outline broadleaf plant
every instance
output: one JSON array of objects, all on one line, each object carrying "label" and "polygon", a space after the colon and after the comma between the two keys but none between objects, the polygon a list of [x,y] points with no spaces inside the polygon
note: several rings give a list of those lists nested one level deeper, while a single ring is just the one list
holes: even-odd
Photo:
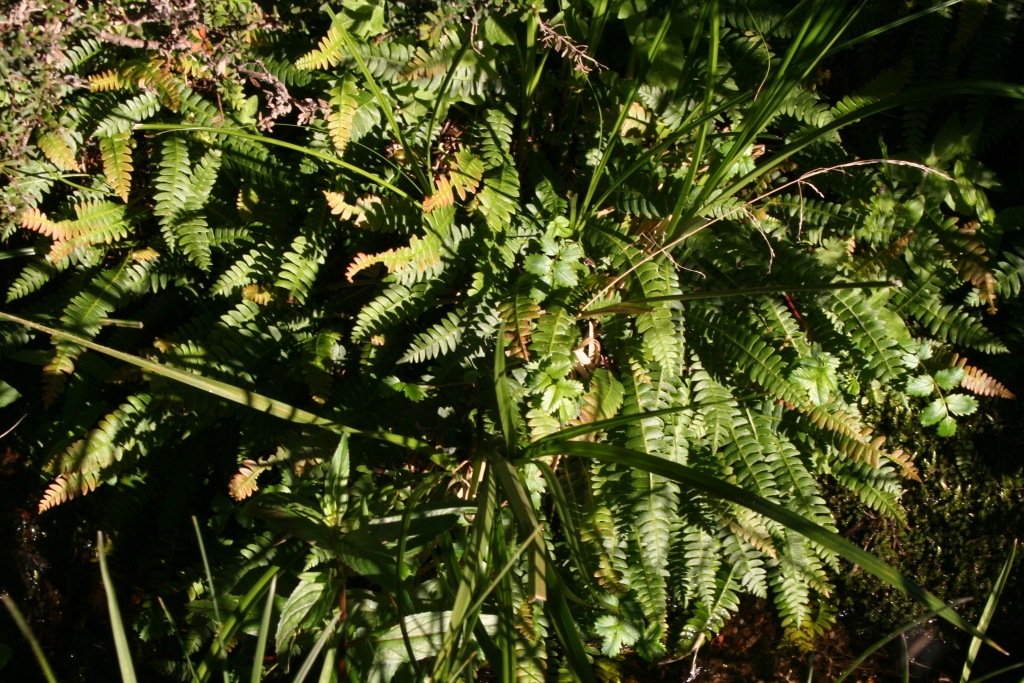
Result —
[{"label": "broadleaf plant", "polygon": [[[1020,298],[1016,255],[993,268],[982,255],[1003,225],[985,196],[990,179],[950,123],[928,155],[861,157],[839,132],[870,115],[948,96],[1024,99],[1024,85],[977,79],[909,87],[893,76],[835,102],[818,89],[827,57],[900,22],[870,1],[632,3],[441,2],[420,14],[372,0],[347,1],[311,22],[318,36],[248,27],[239,58],[213,62],[201,39],[191,52],[157,40],[80,35],[65,69],[85,85],[63,96],[61,120],[43,123],[23,156],[6,163],[5,300],[0,353],[13,372],[4,395],[37,408],[18,432],[51,480],[39,510],[104,496],[117,518],[131,519],[136,501],[165,488],[186,494],[212,478],[224,488],[211,529],[231,541],[210,548],[217,571],[208,586],[169,542],[160,551],[163,597],[181,606],[188,662],[167,659],[164,673],[206,680],[224,664],[252,657],[237,645],[267,589],[277,590],[275,677],[301,652],[315,652],[359,681],[466,679],[485,662],[499,680],[545,680],[564,668],[578,681],[593,681],[588,644],[611,658],[628,647],[652,662],[691,654],[720,629],[746,592],[773,599],[789,642],[808,649],[833,619],[831,576],[845,557],[936,610],[941,602],[839,536],[821,485],[830,478],[878,513],[901,520],[903,480],[919,478],[914,454],[887,448],[862,411],[864,403],[934,396],[919,418],[947,435],[979,402],[954,388],[1010,398],[1004,386],[954,353],[998,354],[1008,347],[985,322],[998,299]],[[164,614],[153,608],[136,625],[144,637],[158,640]],[[977,635],[952,609],[939,614]],[[295,109],[298,126],[274,126]]]}]

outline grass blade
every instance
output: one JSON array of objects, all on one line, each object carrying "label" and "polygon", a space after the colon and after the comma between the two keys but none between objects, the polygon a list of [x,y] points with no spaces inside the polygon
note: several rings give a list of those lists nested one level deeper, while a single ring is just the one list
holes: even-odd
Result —
[{"label": "grass blade", "polygon": [[[1011,570],[1017,547],[1017,543],[1015,539],[1010,555],[1004,565],[993,587],[977,626],[979,633],[985,633],[995,612],[998,602]],[[961,683],[967,683],[982,642],[976,635],[971,641],[960,679]]]},{"label": "grass blade", "polygon": [[703,291],[623,301],[608,307],[586,312],[576,316],[580,319],[621,312],[616,309],[622,306],[641,306],[645,304],[669,301],[686,301],[737,296],[754,296],[778,292],[794,293],[846,289],[866,289],[900,287],[903,283],[895,281],[836,282],[816,284],[772,285],[724,290]]},{"label": "grass blade", "polygon": [[107,603],[119,666],[123,683],[136,683],[136,677],[125,630],[121,618],[117,603],[115,589],[108,570],[104,547],[104,540],[102,532],[98,532],[98,554],[101,573],[106,593]]},{"label": "grass blade", "polygon": [[919,618],[905,624],[886,636],[876,642],[861,654],[835,681],[835,683],[841,683],[851,674],[873,653],[897,637],[903,634],[907,631],[931,619],[944,610],[953,608],[969,601],[971,598],[964,598],[945,605],[940,609],[931,611]]},{"label": "grass blade", "polygon": [[903,668],[902,673],[902,683],[909,683],[909,667],[910,663],[906,637],[906,633],[901,633],[900,637],[902,653],[902,664]]},{"label": "grass blade", "polygon": [[864,33],[833,48],[825,56],[829,56],[858,44],[864,41],[887,32],[904,24],[911,22],[928,14],[959,4],[963,0],[948,0],[948,1],[925,9],[910,15],[901,18],[883,26]]},{"label": "grass blade", "polygon": [[653,411],[630,414],[584,424],[564,429],[545,436],[532,443],[526,451],[531,454],[535,449],[552,442],[570,440],[588,434],[638,422],[645,419],[723,403],[739,403],[763,397],[768,394],[761,392],[740,397],[700,403],[696,403]]},{"label": "grass blade", "polygon": [[971,683],[980,683],[1000,675],[1007,672],[1024,666],[1024,662],[1020,662],[987,674],[972,680]]},{"label": "grass blade", "polygon": [[407,193],[378,176],[331,155],[306,147],[264,136],[247,133],[227,128],[181,124],[144,124],[140,123],[133,126],[135,130],[212,132],[218,134],[236,137],[281,147],[302,153],[342,167],[366,178],[406,199],[411,198]]},{"label": "grass blade", "polygon": [[393,115],[394,105],[385,97],[376,80],[368,69],[364,60],[351,36],[337,15],[328,6],[327,11],[344,42],[347,49],[355,61],[369,88],[375,97],[381,110],[388,122],[395,137],[407,155],[421,190],[427,194],[431,194],[431,184],[413,147],[408,144],[402,130]]},{"label": "grass blade", "polygon": [[0,597],[19,629],[28,642],[39,664],[48,683],[56,683],[57,680],[53,673],[37,640],[14,602],[7,594],[0,596]]},{"label": "grass blade", "polygon": [[182,650],[184,659],[192,681],[198,683],[199,680],[190,657],[178,630],[174,619],[161,597],[157,597],[158,601],[168,621],[171,626],[177,641]]},{"label": "grass blade", "polygon": [[[224,638],[227,642],[231,641],[242,622],[242,618],[262,595],[276,575],[292,562],[300,557],[300,554],[295,554],[289,559],[283,562],[278,566],[270,566],[239,602],[235,610],[225,621],[221,629]],[[208,680],[213,664],[221,651],[219,641],[215,640],[211,644],[206,655],[197,669],[197,676],[202,683]]]},{"label": "grass blade", "polygon": [[1005,82],[976,79],[965,79],[915,88],[876,102],[866,105],[837,118],[830,123],[798,139],[782,148],[773,156],[723,189],[711,202],[701,209],[703,215],[741,190],[754,180],[768,173],[786,159],[828,134],[874,114],[915,101],[953,95],[976,95],[999,96],[1024,99],[1024,85]]},{"label": "grass blade", "polygon": [[302,666],[294,678],[293,683],[303,683],[306,677],[311,670],[316,659],[334,630],[341,617],[340,613],[336,613],[316,642],[314,646],[304,661]]},{"label": "grass blade", "polygon": [[[606,444],[579,442],[561,442],[549,444],[531,453],[534,457],[557,454],[590,458],[606,462],[615,462],[663,476],[705,494],[741,505],[772,519],[840,555],[930,609],[938,610],[944,607],[943,602],[917,585],[908,577],[842,537],[795,513],[750,492],[692,468],[658,457],[621,447]],[[940,614],[946,620],[1004,653],[1003,649],[955,612],[947,611]]]},{"label": "grass blade", "polygon": [[192,516],[193,525],[197,538],[206,575],[215,617],[217,628],[216,638],[220,647],[219,651],[222,667],[222,674],[225,683],[229,681],[226,661],[226,650],[223,637],[223,622],[220,615],[219,606],[212,577],[212,573],[205,548],[200,528],[196,517]]},{"label": "grass blade", "polygon": [[503,321],[499,330],[494,361],[494,381],[497,403],[502,429],[506,444],[506,452],[509,457],[514,457],[516,448],[515,407],[511,399],[505,374],[505,324]]},{"label": "grass blade", "polygon": [[257,642],[253,660],[253,666],[250,678],[250,683],[260,683],[262,676],[263,661],[266,649],[266,644],[270,629],[270,623],[273,610],[273,603],[276,592],[277,575],[273,575],[268,592],[267,599],[261,619],[261,623],[257,638]]},{"label": "grass blade", "polygon": [[213,379],[179,370],[104,346],[74,334],[53,328],[0,311],[0,319],[20,324],[55,337],[118,359],[164,377],[175,380],[219,397],[292,422],[315,425],[340,433],[348,433],[393,443],[420,452],[433,453],[435,449],[428,444],[417,439],[384,432],[366,432],[343,425],[280,401]]},{"label": "grass blade", "polygon": [[540,527],[529,499],[524,490],[516,470],[506,458],[496,457],[490,461],[490,466],[497,476],[520,529],[520,535],[536,539],[531,542],[532,549],[529,556],[530,564],[528,582],[528,590],[531,601],[547,600],[546,572],[546,551],[542,538],[537,538]]}]

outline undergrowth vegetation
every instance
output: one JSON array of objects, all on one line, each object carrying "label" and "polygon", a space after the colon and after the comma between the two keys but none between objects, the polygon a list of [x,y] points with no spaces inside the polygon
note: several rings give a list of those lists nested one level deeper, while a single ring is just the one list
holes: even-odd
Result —
[{"label": "undergrowth vegetation", "polygon": [[[146,548],[133,562],[149,582],[134,618],[137,657],[176,680],[246,675],[271,585],[273,656],[253,680],[294,672],[316,643],[323,648],[321,681],[457,680],[486,664],[501,681],[595,680],[588,661],[631,649],[650,662],[690,655],[721,627],[745,592],[773,600],[790,643],[807,650],[834,619],[831,577],[843,555],[936,611],[942,603],[839,537],[822,483],[845,488],[873,513],[904,525],[901,491],[921,476],[912,442],[891,449],[871,417],[876,403],[895,403],[937,437],[949,437],[983,396],[1014,397],[980,362],[1018,340],[987,323],[1001,305],[1019,306],[1024,250],[1011,251],[1024,210],[995,210],[988,194],[999,182],[976,153],[1021,120],[1022,86],[988,79],[1007,56],[1014,2],[941,3],[902,17],[886,3],[828,0],[735,2],[441,3],[426,9],[348,0],[332,10],[265,13],[255,2],[113,13],[105,30],[81,30],[45,67],[66,86],[19,153],[4,161],[3,401],[27,415],[11,438],[49,474],[38,511],[101,497],[112,563],[122,547]],[[826,62],[928,21],[903,58],[836,99],[826,98]],[[887,110],[904,115],[906,143],[867,158],[844,142],[844,128]],[[221,489],[204,532],[213,572],[208,581],[186,525],[210,482]],[[963,57],[971,67],[931,75],[928,49]],[[936,120],[937,101],[962,108]],[[940,615],[970,629],[951,609]]]}]

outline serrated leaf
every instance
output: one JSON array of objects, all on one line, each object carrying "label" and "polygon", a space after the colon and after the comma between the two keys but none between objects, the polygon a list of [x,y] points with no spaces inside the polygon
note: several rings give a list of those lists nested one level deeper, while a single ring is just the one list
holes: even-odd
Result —
[{"label": "serrated leaf", "polygon": [[935,383],[931,376],[925,375],[911,378],[907,383],[906,393],[912,396],[918,396],[922,397],[930,395],[934,390]]},{"label": "serrated leaf", "polygon": [[953,368],[947,368],[936,372],[934,378],[942,390],[947,391],[951,390],[959,385],[964,378],[965,372],[963,368],[955,367]]},{"label": "serrated leaf", "polygon": [[321,598],[327,588],[326,582],[314,579],[300,581],[281,609],[277,631],[276,642],[277,652],[285,652],[289,641],[311,610]]},{"label": "serrated leaf", "polygon": [[950,416],[945,416],[939,423],[937,431],[938,435],[944,437],[948,437],[955,434],[957,426],[955,419]]},{"label": "serrated leaf", "polygon": [[794,369],[790,375],[790,381],[802,386],[806,391],[811,402],[815,405],[822,405],[828,402],[838,387],[836,371],[840,361],[827,353],[815,352],[812,356],[801,359],[801,365]]},{"label": "serrated leaf", "polygon": [[603,640],[601,651],[606,657],[614,657],[618,655],[623,647],[628,647],[634,644],[640,638],[640,630],[631,622],[611,614],[607,614],[600,617],[595,624],[594,630]]},{"label": "serrated leaf", "polygon": [[930,403],[921,414],[920,420],[921,426],[930,426],[935,424],[948,415],[945,403],[942,398],[937,398]]},{"label": "serrated leaf", "polygon": [[551,258],[542,254],[532,254],[525,257],[523,266],[526,271],[541,277],[546,277],[549,273],[552,266],[552,262]]},{"label": "serrated leaf", "polygon": [[965,394],[952,394],[945,398],[946,405],[948,410],[955,415],[966,415],[974,413],[979,406],[978,400]]},{"label": "serrated leaf", "polygon": [[323,515],[314,509],[314,503],[298,494],[278,492],[273,492],[256,496],[244,509],[246,515],[265,520],[278,529],[293,534],[302,540],[326,547],[330,545],[330,534]]}]

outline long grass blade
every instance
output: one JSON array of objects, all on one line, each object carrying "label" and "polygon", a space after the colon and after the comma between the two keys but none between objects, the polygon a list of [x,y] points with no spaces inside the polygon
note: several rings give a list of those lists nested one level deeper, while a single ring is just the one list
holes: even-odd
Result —
[{"label": "long grass blade", "polygon": [[998,96],[1024,99],[1024,85],[1005,82],[976,79],[965,79],[915,88],[861,107],[835,119],[830,123],[815,130],[785,146],[769,159],[724,188],[714,199],[702,209],[703,214],[721,204],[741,190],[751,182],[769,172],[788,158],[826,135],[872,115],[912,102],[939,97],[957,95],[977,95]]},{"label": "long grass blade", "polygon": [[636,76],[634,84],[621,107],[618,117],[609,134],[609,139],[606,145],[601,158],[593,172],[587,192],[580,208],[579,219],[584,220],[588,217],[592,199],[596,191],[612,153],[620,136],[623,123],[628,115],[632,104],[635,100],[640,88],[644,84],[646,73],[656,56],[671,24],[671,15],[669,12],[663,19],[658,31],[649,47],[647,59],[643,65],[641,73]]},{"label": "long grass blade", "polygon": [[900,637],[902,656],[902,683],[909,683],[910,671],[910,661],[907,643],[906,634],[901,632]]},{"label": "long grass blade", "polygon": [[494,360],[494,383],[498,410],[503,434],[505,438],[506,452],[509,457],[514,457],[517,442],[515,414],[515,407],[511,399],[505,374],[505,351],[504,347],[505,333],[505,323],[502,322],[499,331]]},{"label": "long grass blade", "polygon": [[276,591],[277,576],[274,575],[271,580],[266,601],[261,619],[253,661],[250,683],[260,683],[262,676],[262,672],[267,640],[271,629],[270,624],[273,610]]},{"label": "long grass blade", "polygon": [[867,40],[887,32],[900,26],[914,21],[928,14],[942,10],[962,2],[962,0],[948,0],[948,1],[925,9],[898,19],[888,24],[866,32],[854,38],[844,42],[834,47],[828,52],[826,56],[830,56],[843,50],[847,49]]},{"label": "long grass blade", "polygon": [[[473,631],[477,621],[477,614],[470,610],[477,588],[485,579],[488,569],[487,562],[490,540],[495,525],[499,524],[497,512],[498,508],[497,483],[488,467],[481,484],[482,488],[478,501],[478,512],[471,529],[469,544],[462,558],[461,578],[457,588],[448,628],[444,636],[440,650],[435,660],[431,679],[436,680],[447,680],[454,662],[458,657],[457,647],[463,634]],[[445,547],[448,554],[447,563],[453,570],[461,566],[448,543]]]},{"label": "long grass blade", "polygon": [[[540,526],[529,499],[520,481],[516,470],[506,458],[496,457],[490,461],[490,467],[497,477],[506,495],[507,500],[519,527],[521,536],[535,537]],[[546,571],[547,562],[543,539],[535,539],[531,544],[529,559],[528,590],[531,601],[547,600]]]},{"label": "long grass blade", "polygon": [[[1015,557],[1018,542],[1015,540],[1011,552],[1004,565],[993,587],[977,626],[979,633],[986,633],[993,617],[1001,595],[1009,576]],[[962,672],[960,683],[967,683],[982,642],[976,635],[971,642]]]},{"label": "long grass blade", "polygon": [[122,683],[136,683],[136,677],[126,634],[121,617],[112,580],[107,565],[104,547],[104,540],[102,532],[98,532],[98,554],[102,580],[105,588],[108,609],[122,681]]},{"label": "long grass blade", "polygon": [[889,281],[840,282],[815,284],[791,285],[769,285],[758,287],[692,292],[676,295],[670,295],[623,301],[613,305],[579,314],[578,319],[621,313],[650,312],[631,310],[652,303],[671,301],[686,301],[739,296],[754,296],[777,292],[806,292],[848,289],[866,289],[900,287],[902,282],[895,280]]},{"label": "long grass blade", "polygon": [[379,176],[358,167],[334,156],[306,147],[264,136],[247,133],[228,128],[215,127],[184,124],[146,124],[141,123],[133,125],[135,130],[169,131],[202,132],[210,132],[254,141],[281,147],[302,153],[341,167],[360,175],[406,199],[411,199],[408,194]]},{"label": "long grass blade", "polygon": [[14,601],[6,594],[0,597],[15,623],[28,642],[39,664],[48,683],[56,683],[57,679],[48,663],[41,647]]},{"label": "long grass blade", "polygon": [[185,663],[193,683],[198,683],[199,680],[188,652],[185,646],[175,621],[172,615],[161,597],[157,597],[158,601],[171,627],[177,641],[182,650]]},{"label": "long grass blade", "polygon": [[625,415],[566,428],[545,436],[530,444],[527,450],[527,458],[537,449],[553,442],[571,440],[587,434],[608,430],[617,427],[640,422],[645,419],[724,403],[740,403],[761,398],[767,395],[764,391],[739,397],[684,405],[675,407]]},{"label": "long grass blade", "polygon": [[[278,565],[270,566],[254,584],[238,603],[234,612],[228,616],[220,630],[226,642],[231,642],[242,622],[243,618],[268,587],[273,578],[289,564],[301,555],[296,553],[292,558]],[[203,660],[196,670],[199,680],[203,683],[208,680],[213,667],[221,652],[219,640],[215,639],[211,644]]]},{"label": "long grass blade", "polygon": [[[590,458],[606,462],[614,462],[663,476],[708,495],[744,506],[797,532],[818,544],[831,550],[930,609],[937,610],[945,606],[943,602],[917,585],[908,577],[840,536],[797,514],[750,492],[692,468],[658,457],[621,447],[605,444],[578,442],[559,442],[549,444],[531,453],[534,457],[557,454]],[[1002,648],[955,612],[946,611],[939,614],[946,620],[1002,652]]]},{"label": "long grass blade", "polygon": [[223,631],[223,622],[220,615],[219,604],[215,590],[211,567],[207,555],[200,528],[196,516],[191,516],[201,554],[202,561],[206,575],[217,627],[216,638],[220,648],[220,652],[222,675],[225,683],[229,682],[226,660],[227,651],[224,644]]},{"label": "long grass blade", "polygon": [[303,683],[306,677],[312,669],[316,659],[328,640],[331,636],[341,616],[340,612],[335,614],[316,642],[314,646],[307,656],[292,683]]},{"label": "long grass blade", "polygon": [[178,381],[216,396],[292,422],[314,425],[339,433],[343,432],[389,442],[420,452],[431,453],[435,450],[431,445],[414,438],[401,436],[385,432],[367,432],[343,425],[280,401],[217,380],[168,367],[91,341],[80,336],[0,311],[0,319],[20,324],[55,337],[118,359],[164,377]]},{"label": "long grass blade", "polygon": [[344,42],[347,49],[355,61],[366,82],[377,101],[379,106],[390,126],[393,134],[407,155],[421,190],[428,194],[432,191],[430,182],[413,147],[408,144],[405,138],[402,127],[398,124],[393,114],[394,106],[385,96],[363,59],[358,47],[337,15],[328,6],[327,11]]},{"label": "long grass blade", "polygon": [[982,682],[996,677],[1008,672],[1024,666],[1024,662],[1019,662],[989,673],[974,679],[972,679],[971,683],[982,683]]},{"label": "long grass blade", "polygon": [[956,607],[970,601],[970,598],[963,598],[944,605],[940,610],[933,610],[914,620],[903,625],[896,630],[877,641],[866,650],[836,679],[834,683],[841,683],[850,675],[869,657],[876,651],[901,635],[938,615],[942,611]]}]

